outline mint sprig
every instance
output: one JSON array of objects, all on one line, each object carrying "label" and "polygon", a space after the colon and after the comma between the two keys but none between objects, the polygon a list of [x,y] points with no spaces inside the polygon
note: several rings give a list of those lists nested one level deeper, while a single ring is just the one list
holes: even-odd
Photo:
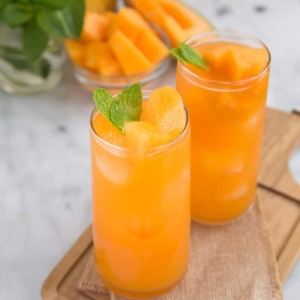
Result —
[{"label": "mint sprig", "polygon": [[141,87],[140,83],[136,83],[124,89],[115,100],[106,90],[101,88],[94,91],[93,97],[96,107],[109,122],[123,133],[125,132],[125,126],[127,122],[139,121],[142,110],[142,94]]},{"label": "mint sprig", "polygon": [[202,56],[198,53],[190,46],[184,42],[180,42],[180,47],[170,49],[170,53],[176,58],[182,61],[182,62],[186,62],[191,64],[203,70],[208,71],[210,70],[208,63],[204,60]]},{"label": "mint sprig", "polygon": [[[21,68],[30,72],[34,69],[39,62],[44,61],[43,54],[48,47],[50,38],[64,38],[69,37],[75,39],[79,39],[83,25],[85,6],[85,0],[0,0],[0,22],[14,28],[18,28],[21,33],[20,41],[22,46],[13,50],[22,52],[24,61]],[[13,59],[7,60],[5,55],[0,52],[0,59],[6,60],[10,64],[17,69],[19,69],[19,63],[15,64]],[[3,50],[6,46],[4,42],[0,40],[0,46]],[[43,75],[47,77],[51,72],[44,72]],[[24,68],[27,64],[28,68]]]}]

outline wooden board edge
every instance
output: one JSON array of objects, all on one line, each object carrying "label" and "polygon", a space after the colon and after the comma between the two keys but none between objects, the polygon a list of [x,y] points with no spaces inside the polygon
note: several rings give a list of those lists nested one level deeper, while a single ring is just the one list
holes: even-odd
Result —
[{"label": "wooden board edge", "polygon": [[45,280],[41,288],[40,294],[41,292],[42,299],[51,300],[56,300],[60,299],[62,300],[65,298],[59,297],[57,289],[59,285],[71,269],[84,253],[91,244],[92,240],[92,228],[91,224],[77,240],[74,244],[63,257],[52,271]]},{"label": "wooden board edge", "polygon": [[300,197],[299,199],[291,196],[292,195],[288,195],[283,192],[279,191],[272,187],[270,187],[262,183],[258,182],[257,186],[260,188],[262,188],[271,192],[275,194],[279,195],[284,198],[285,198],[290,201],[294,201],[298,203],[300,203]]},{"label": "wooden board edge", "polygon": [[297,224],[293,230],[291,236],[290,236],[286,245],[283,250],[280,254],[278,258],[278,266],[280,277],[281,283],[284,284],[288,278],[300,254],[300,219],[299,219]]},{"label": "wooden board edge", "polygon": [[298,115],[300,115],[300,110],[296,109],[295,109],[291,112]]}]

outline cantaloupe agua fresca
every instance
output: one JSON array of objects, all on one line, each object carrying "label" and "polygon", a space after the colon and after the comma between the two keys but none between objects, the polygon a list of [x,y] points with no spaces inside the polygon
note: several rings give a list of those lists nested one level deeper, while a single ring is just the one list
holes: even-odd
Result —
[{"label": "cantaloupe agua fresca", "polygon": [[[235,219],[245,213],[252,205],[255,198],[264,123],[269,74],[270,55],[263,43],[248,35],[232,31],[205,33],[190,39],[186,43],[199,57],[200,67],[195,67],[193,58],[189,63],[186,59],[178,61],[177,76],[177,89],[189,111],[191,119],[192,161],[192,176],[191,205],[192,218],[203,223],[223,223]],[[177,49],[177,55],[194,56],[189,52],[185,49]]]},{"label": "cantaloupe agua fresca", "polygon": [[93,112],[91,119],[92,190],[93,198],[93,236],[95,261],[98,274],[105,285],[114,292],[128,297],[150,297],[162,294],[172,289],[183,277],[187,269],[189,257],[190,203],[190,132],[188,116],[180,96],[176,90],[167,86],[151,91],[140,91],[140,84],[135,84],[114,97],[102,89],[96,90],[94,96],[97,109]]}]

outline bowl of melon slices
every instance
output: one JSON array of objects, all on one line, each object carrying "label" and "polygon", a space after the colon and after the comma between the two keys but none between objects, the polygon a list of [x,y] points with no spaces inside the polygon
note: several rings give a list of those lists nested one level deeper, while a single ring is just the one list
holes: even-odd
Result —
[{"label": "bowl of melon slices", "polygon": [[168,37],[162,30],[149,24],[136,9],[128,7],[123,7],[117,12],[110,11],[99,13],[86,11],[83,28],[79,40],[65,39],[65,46],[70,59],[73,63],[75,70],[75,76],[78,82],[84,86],[88,90],[92,91],[96,88],[104,88],[108,90],[112,93],[117,93],[125,88],[129,85],[135,82],[141,82],[143,88],[149,88],[149,85],[158,79],[168,69],[170,62],[169,49],[171,45]]}]

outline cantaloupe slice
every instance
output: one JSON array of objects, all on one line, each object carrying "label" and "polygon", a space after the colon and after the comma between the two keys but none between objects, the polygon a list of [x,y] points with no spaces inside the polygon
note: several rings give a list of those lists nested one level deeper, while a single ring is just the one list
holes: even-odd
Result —
[{"label": "cantaloupe slice", "polygon": [[130,122],[126,124],[125,130],[125,134],[126,146],[129,148],[137,150],[139,152],[143,152],[148,149],[162,145],[167,143],[171,140],[170,135],[163,132],[156,126],[145,121],[138,121],[134,122]]},{"label": "cantaloupe slice", "polygon": [[266,49],[262,48],[254,48],[240,45],[236,45],[231,47],[229,51],[231,60],[229,58],[228,65],[231,76],[231,80],[237,80],[249,78],[253,76],[257,75],[266,67],[268,60],[268,54]]},{"label": "cantaloupe slice", "polygon": [[203,57],[207,62],[211,69],[211,70],[216,72],[222,68],[227,67],[227,63],[230,58],[230,50],[232,46],[232,44],[225,44],[218,47],[216,47],[206,52],[203,56]]},{"label": "cantaloupe slice", "polygon": [[195,23],[192,18],[193,14],[186,6],[182,5],[181,6],[179,2],[175,2],[174,0],[157,0],[157,1],[165,11],[168,14],[178,21],[178,22],[184,29],[192,27]]},{"label": "cantaloupe slice", "polygon": [[99,57],[99,53],[103,52],[103,48],[105,47],[105,43],[103,42],[94,42],[86,44],[85,63],[86,68],[87,68],[92,71],[97,72],[98,72],[98,65]]},{"label": "cantaloupe slice", "polygon": [[137,74],[143,72],[148,71],[154,66],[139,49],[135,46],[133,42],[128,39],[120,30],[116,30],[111,36],[108,42],[111,49],[115,56],[119,62],[124,72],[124,74],[129,75]]},{"label": "cantaloupe slice", "polygon": [[149,59],[151,63],[156,64],[160,62],[169,55],[169,51],[167,47],[157,36],[152,30],[147,28],[143,28],[137,37],[136,42],[135,44],[140,51]]},{"label": "cantaloupe slice", "polygon": [[65,45],[69,56],[73,63],[78,66],[84,68],[85,66],[85,45],[82,43],[81,42],[70,39],[66,39],[65,41]]},{"label": "cantaloupe slice", "polygon": [[234,81],[248,78],[256,75],[260,73],[264,68],[267,64],[268,58],[268,54],[266,50],[262,48],[254,48],[243,45],[235,44],[225,44],[221,46],[211,50],[204,54],[204,59],[206,59],[211,68],[212,72],[216,75],[219,73],[220,75],[224,74],[222,80]]},{"label": "cantaloupe slice", "polygon": [[100,48],[98,54],[98,70],[99,74],[109,76],[119,76],[123,74],[122,68],[116,58],[113,54],[108,44],[107,43],[103,43]]},{"label": "cantaloupe slice", "polygon": [[131,41],[135,43],[137,39],[137,37],[140,33],[141,30],[146,28],[150,30],[151,28],[141,15],[134,9],[126,7],[122,7],[124,8],[121,8],[118,14],[116,21],[116,29],[118,29],[124,33]]},{"label": "cantaloupe slice", "polygon": [[171,16],[167,15],[164,20],[162,24],[162,27],[163,29],[169,37],[172,44],[172,45],[177,47],[178,46],[180,41],[185,41],[185,37],[184,39],[185,34],[183,29],[176,19]]},{"label": "cantaloupe slice", "polygon": [[178,46],[178,43],[184,41],[191,36],[205,31],[212,30],[213,26],[204,17],[199,14],[194,12],[192,8],[189,7],[177,0],[148,0],[144,1],[136,0],[128,0],[130,4],[142,14],[148,22],[155,24],[162,28],[168,35],[171,41],[173,46]]},{"label": "cantaloupe slice", "polygon": [[148,0],[144,1],[138,0],[129,0],[130,5],[131,5],[141,13],[143,17],[151,23],[156,25],[161,26],[165,17],[166,17],[166,13],[156,0]]},{"label": "cantaloupe slice", "polygon": [[81,35],[80,40],[84,42],[91,42],[104,41],[108,36],[108,32],[111,21],[111,19],[107,16],[103,14],[99,14],[94,12],[86,12],[84,20],[84,23]]},{"label": "cantaloupe slice", "polygon": [[173,139],[180,135],[185,127],[186,123],[186,114],[181,96],[179,94],[174,88],[168,86],[164,86],[164,87],[156,89],[150,96],[145,106],[141,115],[141,120],[146,121],[157,126],[160,130],[170,135]]}]

